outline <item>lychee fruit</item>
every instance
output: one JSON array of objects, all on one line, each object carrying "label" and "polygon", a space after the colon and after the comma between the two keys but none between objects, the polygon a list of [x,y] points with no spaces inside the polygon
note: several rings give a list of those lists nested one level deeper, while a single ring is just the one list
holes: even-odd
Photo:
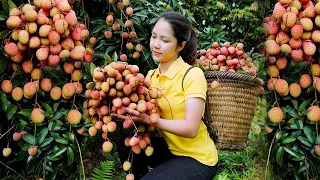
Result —
[{"label": "lychee fruit", "polygon": [[28,150],[28,154],[33,157],[34,156],[37,154],[38,148],[35,146],[31,146]]},{"label": "lychee fruit", "polygon": [[40,108],[36,108],[32,110],[31,115],[31,119],[34,123],[38,124],[43,122],[45,119],[45,112]]},{"label": "lychee fruit", "polygon": [[11,152],[12,152],[11,148],[7,147],[8,148],[4,148],[3,151],[3,156],[6,157],[10,156]]},{"label": "lychee fruit", "polygon": [[268,112],[268,118],[269,118],[271,122],[276,123],[280,123],[282,121],[283,117],[283,112],[281,108],[277,107],[272,107]]},{"label": "lychee fruit", "polygon": [[12,86],[12,82],[9,80],[3,80],[1,84],[1,90],[6,93],[8,94],[12,92],[13,87]]},{"label": "lychee fruit", "polygon": [[81,120],[82,118],[82,114],[77,110],[71,110],[68,112],[67,119],[69,123],[69,124],[74,125],[78,124]]},{"label": "lychee fruit", "polygon": [[54,100],[59,100],[61,98],[62,92],[61,88],[59,87],[53,87],[50,92],[50,97]]},{"label": "lychee fruit", "polygon": [[23,93],[24,95],[23,90],[21,87],[15,87],[12,91],[12,98],[16,101],[20,101],[23,97]]},{"label": "lychee fruit", "polygon": [[315,122],[320,121],[320,108],[317,106],[310,106],[307,110],[307,117],[310,121]]}]

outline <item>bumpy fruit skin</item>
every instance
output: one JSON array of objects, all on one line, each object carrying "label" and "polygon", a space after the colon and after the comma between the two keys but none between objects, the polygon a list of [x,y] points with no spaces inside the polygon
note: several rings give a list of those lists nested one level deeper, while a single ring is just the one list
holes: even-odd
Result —
[{"label": "bumpy fruit skin", "polygon": [[126,179],[127,180],[134,180],[134,175],[132,174],[127,174]]},{"label": "bumpy fruit skin", "polygon": [[307,116],[310,121],[315,122],[320,121],[320,108],[317,106],[310,106],[307,110]]},{"label": "bumpy fruit skin", "polygon": [[12,84],[10,80],[4,80],[3,82],[2,80],[1,86],[1,90],[6,93],[8,94],[12,92]]},{"label": "bumpy fruit skin", "polygon": [[80,122],[82,118],[82,114],[77,110],[73,110],[69,111],[69,112],[67,116],[67,118],[68,122],[72,125],[75,125],[79,123]]},{"label": "bumpy fruit skin", "polygon": [[152,155],[154,150],[153,147],[149,146],[148,146],[145,151],[146,156],[151,156]]},{"label": "bumpy fruit skin", "polygon": [[4,148],[3,151],[3,155],[4,157],[8,157],[11,153],[12,152],[11,148],[7,147],[8,148]]},{"label": "bumpy fruit skin", "polygon": [[102,147],[104,152],[111,152],[111,151],[113,147],[113,145],[110,141],[106,141],[104,142]]},{"label": "bumpy fruit skin", "polygon": [[126,172],[127,171],[131,169],[131,163],[129,161],[125,161],[123,164],[123,168]]},{"label": "bumpy fruit skin", "polygon": [[217,81],[213,81],[211,84],[211,88],[214,90],[220,86],[219,82]]},{"label": "bumpy fruit skin", "polygon": [[28,150],[28,154],[33,157],[34,156],[37,154],[37,150],[38,150],[36,146],[31,146]]},{"label": "bumpy fruit skin", "polygon": [[293,97],[298,97],[301,93],[301,89],[300,85],[296,83],[292,83],[292,85],[291,83],[289,87],[290,95]]},{"label": "bumpy fruit skin", "polygon": [[16,101],[20,101],[23,97],[23,89],[20,87],[15,87],[12,91],[12,98]]},{"label": "bumpy fruit skin", "polygon": [[4,51],[7,55],[12,56],[16,55],[18,52],[18,48],[16,44],[12,42],[7,44],[4,46]]},{"label": "bumpy fruit skin", "polygon": [[31,119],[33,122],[39,124],[37,123],[42,123],[44,121],[45,117],[45,112],[40,108],[35,108],[31,113]]},{"label": "bumpy fruit skin", "polygon": [[59,87],[55,87],[51,89],[50,93],[50,97],[54,100],[59,100],[61,98],[62,92],[61,88]]},{"label": "bumpy fruit skin", "polygon": [[268,112],[268,116],[271,122],[276,123],[280,123],[282,121],[283,117],[283,110],[282,112],[281,108],[277,107],[275,107],[271,108]]}]

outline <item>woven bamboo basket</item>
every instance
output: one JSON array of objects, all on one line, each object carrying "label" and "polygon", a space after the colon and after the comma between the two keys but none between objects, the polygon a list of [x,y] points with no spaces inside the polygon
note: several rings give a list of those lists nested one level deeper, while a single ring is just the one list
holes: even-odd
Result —
[{"label": "woven bamboo basket", "polygon": [[[253,118],[257,100],[259,95],[263,94],[262,81],[254,76],[242,73],[238,73],[222,71],[207,71],[205,75],[208,85],[206,107],[204,121],[208,127],[208,130],[211,136],[216,135],[215,144],[219,150],[233,150],[237,151],[244,150],[247,143],[247,139]],[[215,80],[221,83],[219,87],[213,90],[211,87],[211,82]]]}]

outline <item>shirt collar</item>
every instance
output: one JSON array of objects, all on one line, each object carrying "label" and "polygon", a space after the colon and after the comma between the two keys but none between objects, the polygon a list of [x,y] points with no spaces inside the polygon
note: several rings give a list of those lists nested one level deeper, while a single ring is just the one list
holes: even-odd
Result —
[{"label": "shirt collar", "polygon": [[[179,58],[174,61],[169,68],[165,74],[162,74],[165,76],[171,79],[173,79],[176,74],[178,73],[185,63],[181,57],[180,55]],[[157,73],[160,74],[160,64],[157,69]]]}]

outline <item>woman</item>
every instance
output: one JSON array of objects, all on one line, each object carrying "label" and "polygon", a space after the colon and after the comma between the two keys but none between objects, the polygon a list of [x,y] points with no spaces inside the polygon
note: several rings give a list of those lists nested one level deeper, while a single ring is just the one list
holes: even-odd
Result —
[{"label": "woman", "polygon": [[[186,17],[176,12],[165,12],[157,21],[152,31],[152,35],[150,39],[150,47],[153,59],[159,63],[158,68],[149,72],[146,78],[151,78],[151,87],[160,88],[164,97],[159,99],[158,111],[160,116],[156,123],[151,123],[147,114],[131,109],[127,109],[127,113],[132,115],[132,119],[136,122],[151,125],[158,129],[162,137],[152,138],[151,143],[154,148],[153,156],[147,157],[141,153],[133,157],[133,167],[132,171],[136,179],[149,180],[212,180],[217,172],[217,162],[218,160],[217,151],[213,141],[209,136],[207,129],[201,118],[203,116],[207,89],[207,83],[202,71],[198,68],[193,68],[186,72],[194,63],[196,59],[197,45],[197,40],[195,32]],[[119,157],[123,163],[127,159],[130,150],[121,143],[118,146]],[[120,118],[127,118],[123,116],[114,114],[113,116]],[[149,173],[148,166],[153,168]]]}]

